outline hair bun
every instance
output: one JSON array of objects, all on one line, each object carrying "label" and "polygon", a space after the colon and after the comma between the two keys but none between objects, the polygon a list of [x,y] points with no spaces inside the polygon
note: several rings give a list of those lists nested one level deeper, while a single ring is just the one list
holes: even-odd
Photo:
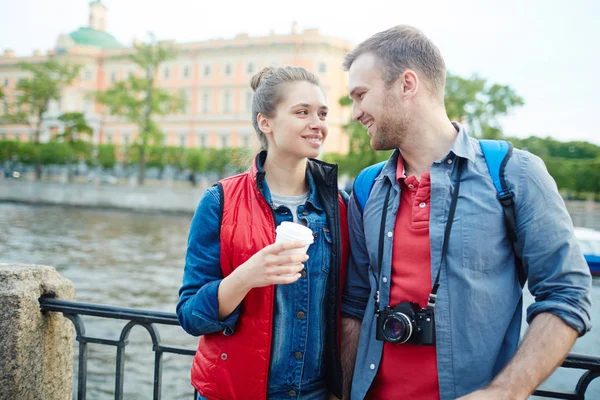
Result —
[{"label": "hair bun", "polygon": [[270,74],[271,75],[274,69],[273,67],[264,67],[263,69],[258,72],[253,76],[251,80],[250,85],[253,91],[256,91],[259,86],[263,80],[267,78]]}]

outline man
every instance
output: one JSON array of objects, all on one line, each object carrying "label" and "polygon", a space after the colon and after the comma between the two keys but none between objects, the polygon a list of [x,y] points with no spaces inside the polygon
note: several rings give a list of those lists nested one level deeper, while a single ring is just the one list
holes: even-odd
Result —
[{"label": "man", "polygon": [[[590,273],[573,234],[572,223],[555,185],[538,156],[515,149],[505,167],[505,179],[514,196],[517,241],[509,240],[500,202],[478,141],[469,137],[462,126],[449,120],[444,108],[445,64],[437,47],[420,31],[410,26],[398,26],[373,35],[345,57],[344,67],[349,73],[349,89],[353,104],[353,118],[367,127],[371,145],[376,150],[397,149],[377,176],[363,209],[353,192],[349,207],[351,257],[342,308],[342,353],[346,386],[352,380],[351,399],[525,399],[561,363],[576,339],[590,330]],[[522,283],[525,278],[536,302],[527,309],[528,330],[521,344],[519,340],[522,312]],[[412,320],[419,321],[436,332],[429,338]],[[390,310],[403,302],[402,314],[390,319]],[[438,282],[437,301],[433,287]],[[445,229],[450,231],[444,246]],[[454,191],[458,196],[452,208]],[[454,207],[454,217],[448,217]]]}]

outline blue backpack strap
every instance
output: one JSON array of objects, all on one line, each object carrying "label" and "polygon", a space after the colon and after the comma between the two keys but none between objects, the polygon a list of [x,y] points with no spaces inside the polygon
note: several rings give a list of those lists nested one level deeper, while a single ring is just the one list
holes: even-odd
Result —
[{"label": "blue backpack strap", "polygon": [[372,165],[364,169],[359,173],[354,182],[353,187],[353,193],[360,207],[361,214],[363,212],[366,202],[368,199],[371,191],[374,184],[375,179],[379,174],[385,165],[386,161],[385,161]]},{"label": "blue backpack strap", "polygon": [[507,141],[487,140],[479,140],[480,145],[491,177],[497,192],[497,196],[503,208],[508,237],[514,243],[517,239],[514,206],[514,195],[507,185],[504,172],[505,167],[512,154],[513,144]]}]

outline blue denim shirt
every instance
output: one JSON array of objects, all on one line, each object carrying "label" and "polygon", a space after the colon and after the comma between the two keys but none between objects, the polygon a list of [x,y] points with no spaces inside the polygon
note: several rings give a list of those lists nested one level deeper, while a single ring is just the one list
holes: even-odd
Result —
[{"label": "blue denim shirt", "polygon": [[[444,231],[455,181],[453,173],[458,157],[466,159],[462,175],[458,201],[446,259],[442,266],[437,301],[435,307],[436,345],[440,394],[442,399],[454,399],[487,385],[510,360],[518,346],[522,315],[522,289],[519,282],[515,262],[515,253],[522,261],[529,289],[537,301],[526,309],[528,323],[539,313],[548,312],[558,316],[582,335],[590,329],[591,297],[591,275],[573,233],[571,220],[554,182],[539,158],[525,151],[514,150],[505,170],[508,185],[515,195],[515,208],[518,239],[514,249],[506,235],[503,212],[478,142],[460,128],[457,138],[448,154],[431,166],[431,199],[430,216],[431,274],[433,282],[439,269]],[[363,320],[358,347],[351,398],[356,400],[364,398],[376,374],[382,356],[383,342],[376,340],[375,293],[378,281],[381,308],[389,304],[393,237],[395,218],[399,205],[400,189],[395,177],[398,151],[392,155],[376,180],[362,214],[352,195],[349,207],[349,223],[351,251],[347,282],[343,295],[342,314]],[[384,256],[380,267],[377,260],[382,210],[386,191],[391,185],[392,189],[385,223]]]},{"label": "blue denim shirt", "polygon": [[[291,390],[303,397],[320,393],[326,398],[324,362],[325,324],[324,305],[326,280],[329,271],[332,239],[328,228],[326,215],[319,201],[312,175],[306,173],[310,191],[306,204],[298,206],[298,219],[305,221],[308,227],[313,230],[315,239],[308,251],[309,258],[300,279],[293,284],[276,286],[272,343],[269,376],[268,393],[269,399],[280,398],[289,399]],[[228,317],[219,322],[218,313],[218,286],[223,278],[220,266],[220,244],[219,237],[220,195],[217,187],[211,187],[204,193],[191,224],[183,279],[177,310],[178,319],[185,331],[195,336],[222,331],[226,335],[233,335],[240,310],[240,306]],[[293,217],[287,207],[273,208],[276,225],[284,221],[292,221]],[[263,196],[272,207],[270,192],[265,182]]]}]

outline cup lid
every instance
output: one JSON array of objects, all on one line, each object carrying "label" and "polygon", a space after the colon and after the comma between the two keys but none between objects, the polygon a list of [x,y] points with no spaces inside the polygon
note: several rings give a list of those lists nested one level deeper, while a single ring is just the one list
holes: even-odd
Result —
[{"label": "cup lid", "polygon": [[287,221],[283,221],[276,229],[277,235],[283,235],[289,239],[305,241],[306,242],[312,243],[314,239],[312,230],[304,225]]}]

